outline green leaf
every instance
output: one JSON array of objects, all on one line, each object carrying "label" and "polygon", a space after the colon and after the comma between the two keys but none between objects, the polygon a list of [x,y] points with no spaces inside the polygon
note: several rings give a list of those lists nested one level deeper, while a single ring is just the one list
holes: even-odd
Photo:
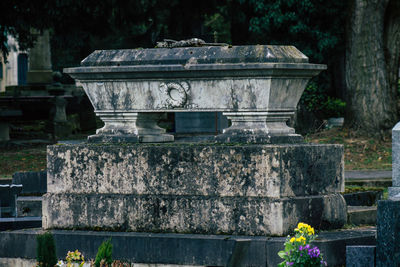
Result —
[{"label": "green leaf", "polygon": [[285,251],[279,251],[278,254],[279,257],[285,259],[286,255],[287,256]]}]

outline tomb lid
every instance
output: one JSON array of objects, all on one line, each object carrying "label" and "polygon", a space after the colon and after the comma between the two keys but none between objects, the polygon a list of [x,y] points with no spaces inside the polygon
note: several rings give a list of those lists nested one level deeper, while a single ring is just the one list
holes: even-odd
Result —
[{"label": "tomb lid", "polygon": [[183,47],[175,48],[162,48],[140,49],[106,50],[96,50],[81,62],[81,66],[121,66],[144,65],[165,65],[188,64],[192,65],[211,64],[229,64],[252,63],[308,63],[308,58],[296,48],[292,46],[257,45],[247,46],[229,46],[224,46]]}]

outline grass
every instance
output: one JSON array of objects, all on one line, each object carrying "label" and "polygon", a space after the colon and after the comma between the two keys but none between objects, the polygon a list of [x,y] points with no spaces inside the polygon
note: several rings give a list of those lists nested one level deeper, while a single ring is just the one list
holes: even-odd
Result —
[{"label": "grass", "polygon": [[326,144],[330,143],[333,144],[340,144],[344,145],[345,161],[345,170],[391,170],[392,166],[392,145],[391,140],[378,140],[368,137],[362,136],[358,136],[348,129],[340,129],[336,128],[323,131],[315,134],[307,135],[305,140],[308,142]]},{"label": "grass", "polygon": [[350,185],[346,185],[344,194],[345,193],[352,193],[357,192],[374,191],[383,191],[387,188],[383,187],[374,187],[366,186]]},{"label": "grass", "polygon": [[20,148],[0,148],[0,178],[8,178],[12,177],[13,173],[23,171],[40,171],[46,169],[46,145],[37,145],[39,146]]}]

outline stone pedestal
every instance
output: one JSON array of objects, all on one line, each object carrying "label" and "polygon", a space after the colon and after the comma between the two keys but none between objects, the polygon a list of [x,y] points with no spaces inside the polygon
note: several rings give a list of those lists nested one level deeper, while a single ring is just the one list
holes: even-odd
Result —
[{"label": "stone pedestal", "polygon": [[395,200],[384,200],[378,202],[377,223],[377,236],[376,259],[376,267],[396,266],[400,266],[400,199]]},{"label": "stone pedestal", "polygon": [[339,145],[317,145],[309,144],[287,145],[232,145],[184,144],[124,144],[116,145],[98,144],[86,145],[60,145],[48,147],[48,192],[43,199],[43,228],[48,229],[88,229],[117,230],[143,232],[161,232],[252,235],[286,235],[301,221],[311,224],[317,228],[327,229],[341,227],[346,221],[346,204],[340,193],[344,189],[343,166],[343,147]]}]

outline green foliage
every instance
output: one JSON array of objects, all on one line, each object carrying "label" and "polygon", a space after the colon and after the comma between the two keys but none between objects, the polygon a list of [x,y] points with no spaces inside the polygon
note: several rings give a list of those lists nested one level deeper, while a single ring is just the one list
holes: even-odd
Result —
[{"label": "green foliage", "polygon": [[56,249],[55,242],[52,234],[48,232],[46,232],[46,233],[38,235],[37,236],[37,258],[38,266],[43,267],[52,267],[56,265],[57,264]]},{"label": "green foliage", "polygon": [[311,57],[313,61],[320,62],[327,62],[329,58],[344,48],[344,29],[343,25],[345,21],[346,1],[301,0],[282,0],[278,1],[272,0],[238,0],[243,4],[249,4],[254,12],[250,20],[250,31],[257,35],[259,40],[268,43],[294,45],[307,55]]},{"label": "green foliage", "polygon": [[210,33],[213,34],[213,42],[217,42],[221,43],[222,42],[230,44],[232,42],[231,39],[231,25],[228,14],[228,5],[222,5],[224,6],[219,6],[216,8],[219,12],[209,15],[206,14],[204,17],[204,26],[208,28]]},{"label": "green foliage", "polygon": [[312,112],[322,119],[333,117],[343,117],[345,112],[346,103],[340,99],[331,97],[326,94],[326,92],[314,82],[310,82],[307,86],[300,100],[300,103],[305,106],[308,111]]},{"label": "green foliage", "polygon": [[98,249],[98,251],[95,260],[95,265],[96,267],[100,267],[100,263],[101,263],[103,259],[105,263],[109,265],[111,265],[112,261],[112,246],[111,239],[110,239],[103,242],[102,243]]}]

